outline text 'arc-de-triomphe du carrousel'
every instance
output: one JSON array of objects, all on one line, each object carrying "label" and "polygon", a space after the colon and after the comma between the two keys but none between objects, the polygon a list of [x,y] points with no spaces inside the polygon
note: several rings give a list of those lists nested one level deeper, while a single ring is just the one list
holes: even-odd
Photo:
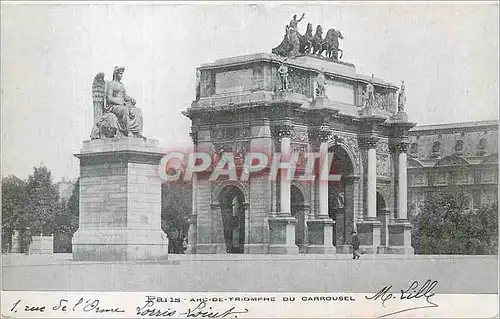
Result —
[{"label": "text 'arc-de-triomphe du carrousel'", "polygon": [[[367,253],[413,254],[411,243],[411,226],[407,214],[407,164],[408,132],[414,125],[404,111],[406,101],[404,81],[396,86],[372,75],[358,74],[354,65],[343,61],[348,55],[339,48],[339,41],[345,38],[340,30],[325,28],[308,24],[303,35],[298,31],[303,15],[298,19],[295,15],[284,29],[285,33],[281,43],[269,52],[220,59],[197,67],[196,100],[182,113],[192,120],[191,135],[196,152],[204,152],[215,158],[231,152],[237,170],[242,170],[247,154],[255,152],[289,158],[291,154],[298,154],[296,174],[301,174],[308,153],[317,153],[321,158],[329,157],[332,161],[329,173],[339,176],[337,180],[286,178],[282,169],[277,178],[270,178],[271,170],[265,169],[243,180],[221,175],[215,180],[209,178],[215,166],[192,175],[193,211],[189,219],[188,252],[201,254],[208,253],[287,254],[303,253],[324,254],[349,253],[352,248],[349,239],[352,231],[357,231],[362,249]],[[155,141],[143,137],[141,102],[129,97],[121,80],[124,68],[116,67],[111,82],[106,82],[102,73],[96,76],[93,86],[95,125],[90,140],[84,142],[80,157],[80,227],[73,239],[74,260],[118,260],[166,258],[168,241],[160,226],[161,182],[158,172],[159,161],[164,156]]]}]

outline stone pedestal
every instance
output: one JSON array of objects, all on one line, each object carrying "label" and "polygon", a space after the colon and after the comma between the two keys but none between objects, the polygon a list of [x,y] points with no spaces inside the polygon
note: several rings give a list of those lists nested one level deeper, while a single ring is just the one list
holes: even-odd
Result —
[{"label": "stone pedestal", "polygon": [[74,155],[80,159],[80,207],[79,228],[72,238],[73,260],[110,261],[141,260],[151,260],[166,259],[168,254],[168,238],[161,228],[161,180],[158,173],[158,165],[163,154],[157,146],[157,141],[129,137],[124,138],[84,141],[80,154]]},{"label": "stone pedestal", "polygon": [[307,253],[330,254],[336,254],[336,249],[333,243],[333,237],[334,221],[324,218],[326,219],[316,219],[307,221],[308,227],[308,240]]},{"label": "stone pedestal", "polygon": [[15,230],[13,235],[12,236],[12,247],[11,252],[14,253],[21,253],[21,239],[20,232],[19,230]]},{"label": "stone pedestal", "polygon": [[195,254],[196,252],[197,229],[197,216],[196,214],[192,214],[189,218],[188,242],[187,247],[185,253],[188,254]]},{"label": "stone pedestal", "polygon": [[396,220],[395,222],[389,225],[389,245],[387,249],[387,253],[394,254],[414,254],[414,249],[411,245],[411,236],[412,224],[407,220]]},{"label": "stone pedestal", "polygon": [[380,245],[381,230],[382,224],[378,219],[367,219],[357,223],[357,230],[360,241],[360,249],[365,251],[365,253],[370,254],[376,254]]},{"label": "stone pedestal", "polygon": [[291,216],[278,216],[270,219],[269,218],[270,236],[269,254],[299,254],[299,249],[295,242],[295,229],[296,219]]}]

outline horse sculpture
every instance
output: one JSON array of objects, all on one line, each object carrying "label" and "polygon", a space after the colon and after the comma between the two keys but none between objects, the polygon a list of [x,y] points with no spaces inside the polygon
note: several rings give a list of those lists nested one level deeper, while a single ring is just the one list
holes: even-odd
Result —
[{"label": "horse sculpture", "polygon": [[322,46],[323,40],[322,35],[323,33],[321,25],[318,25],[316,29],[315,35],[313,36],[312,43],[313,51],[312,49],[312,54],[316,54],[321,55],[322,51]]},{"label": "horse sculpture", "polygon": [[322,44],[322,48],[325,52],[325,56],[328,58],[334,58],[332,59],[337,60],[339,59],[338,52],[340,51],[341,53],[340,58],[342,58],[343,52],[339,47],[339,43],[338,39],[344,39],[342,33],[338,30],[333,29],[329,29],[327,32],[326,36]]},{"label": "horse sculpture", "polygon": [[299,52],[302,53],[311,54],[313,36],[312,32],[313,28],[311,23],[308,23],[307,27],[306,32],[303,36],[299,34],[300,47]]}]

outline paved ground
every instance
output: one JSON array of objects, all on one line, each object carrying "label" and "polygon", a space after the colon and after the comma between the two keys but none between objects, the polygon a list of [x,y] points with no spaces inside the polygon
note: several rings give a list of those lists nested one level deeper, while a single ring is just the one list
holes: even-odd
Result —
[{"label": "paved ground", "polygon": [[291,255],[170,255],[169,260],[162,262],[116,262],[112,263],[98,262],[73,262],[70,254],[56,254],[54,255],[3,255],[2,285],[4,290],[62,290],[85,291],[208,291],[231,292],[243,291],[250,292],[326,292],[339,291],[360,292],[374,292],[389,284],[395,287],[406,288],[411,281],[416,280],[423,282],[428,279],[439,280],[435,293],[498,293],[498,256],[427,256],[363,255],[361,260],[353,261],[349,255]]}]

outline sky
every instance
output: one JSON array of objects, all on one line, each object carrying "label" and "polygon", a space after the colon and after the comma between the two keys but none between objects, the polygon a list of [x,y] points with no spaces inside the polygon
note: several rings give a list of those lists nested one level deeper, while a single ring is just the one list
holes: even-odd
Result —
[{"label": "sky", "polygon": [[306,14],[298,30],[303,34],[308,23],[341,30],[344,37],[339,46],[344,50],[343,61],[355,64],[357,73],[376,76],[397,85],[405,80],[407,99],[406,111],[414,123],[429,124],[498,119],[499,38],[499,11],[496,3],[446,3],[434,4],[412,3],[274,3],[174,4],[162,3],[136,4],[12,4],[1,2],[1,176],[12,174],[24,179],[33,172],[33,166],[47,165],[56,181],[63,177],[74,178],[79,175],[79,161],[72,155],[79,152],[83,140],[89,139],[93,121],[91,86],[94,76],[102,70],[110,80],[114,65],[124,65],[126,69],[123,80],[128,94],[134,97],[144,114],[144,135],[158,140],[163,148],[175,145],[190,145],[190,120],[181,114],[195,98],[196,66],[222,58],[264,52],[269,52],[282,41],[284,28],[294,15]]}]

